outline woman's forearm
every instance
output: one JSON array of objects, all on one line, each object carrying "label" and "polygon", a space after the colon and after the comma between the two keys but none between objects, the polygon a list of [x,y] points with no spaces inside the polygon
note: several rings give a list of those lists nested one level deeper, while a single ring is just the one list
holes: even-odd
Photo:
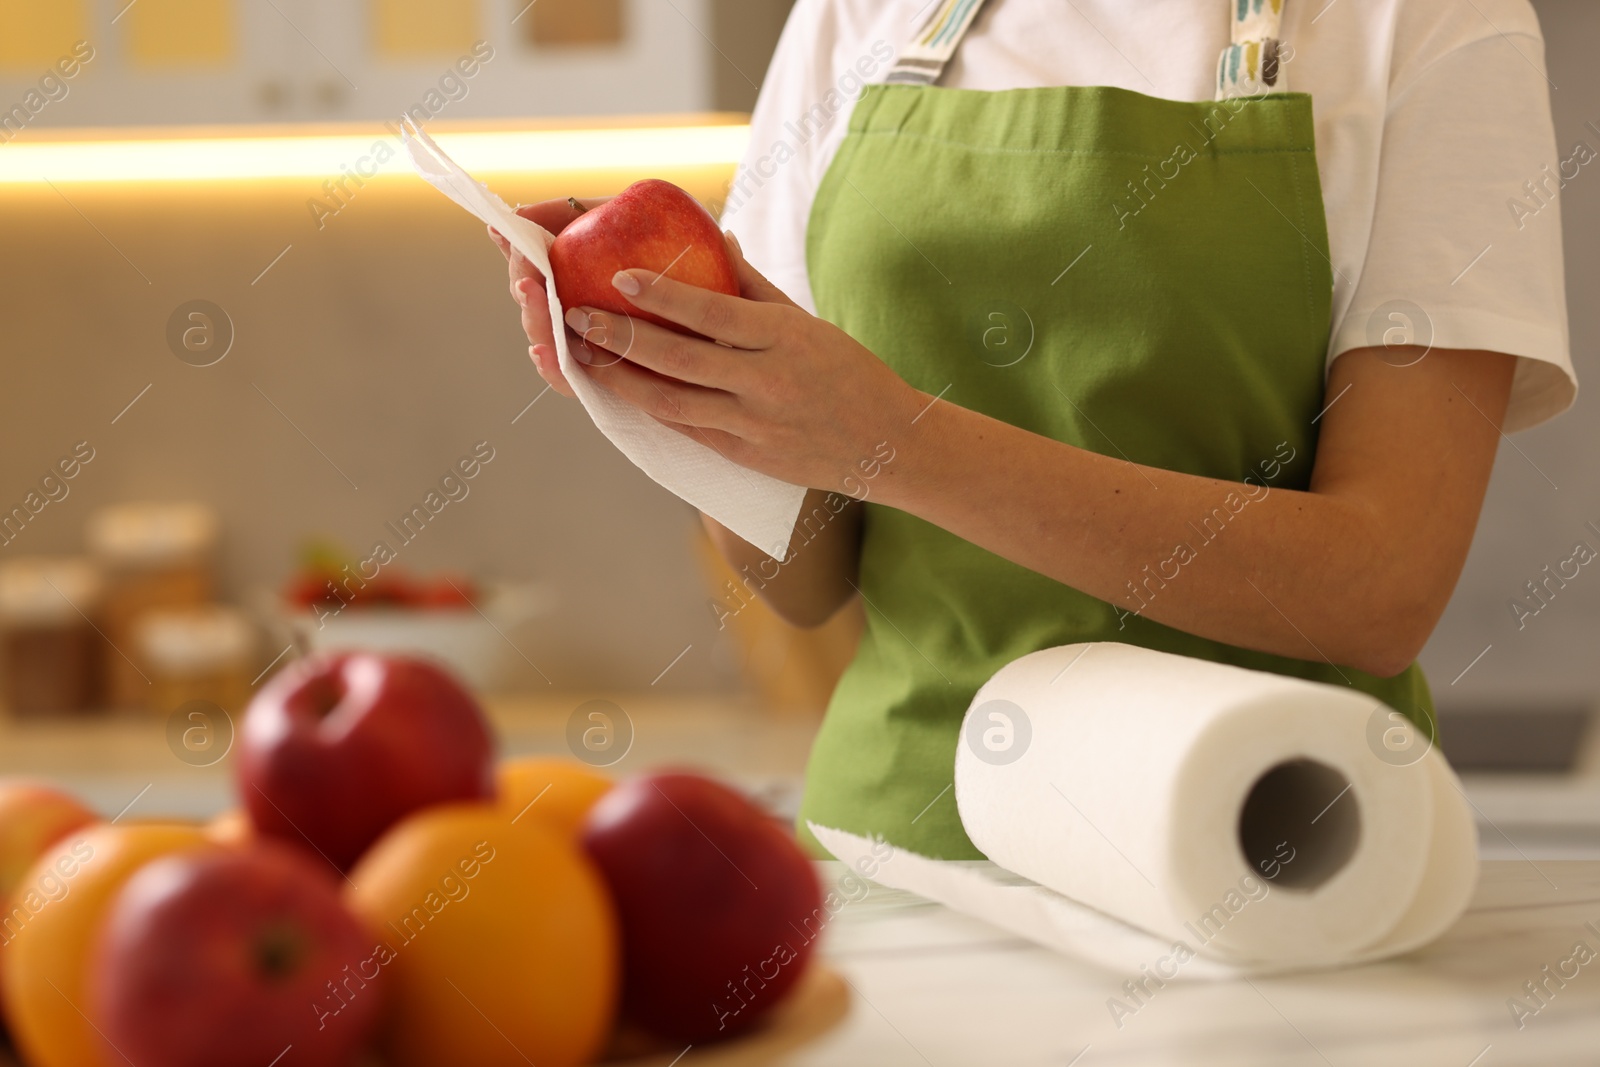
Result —
[{"label": "woman's forearm", "polygon": [[[1369,420],[1356,409],[1436,402],[1448,415],[1411,419],[1443,434],[1386,440],[1371,426],[1363,449],[1381,454],[1339,459],[1342,446],[1320,451],[1311,492],[1272,488],[1278,469],[1303,471],[1311,456],[1269,455],[1247,485],[1171,472],[1076,448],[944,402],[933,405],[909,432],[876,490],[878,501],[917,515],[997,554],[1115,605],[1130,625],[1139,616],[1205,637],[1270,653],[1347,665],[1379,675],[1395,674],[1412,661],[1443,611],[1471,538],[1498,435],[1498,426],[1510,380],[1510,358],[1494,357],[1502,364],[1428,381],[1384,364],[1376,373],[1357,361],[1342,368],[1342,374],[1388,373],[1388,379],[1352,383],[1355,389],[1390,391],[1382,402],[1363,395],[1334,436],[1350,437],[1349,419]],[[1394,485],[1381,491],[1352,471],[1379,468],[1385,460],[1396,473]],[[1459,426],[1440,427],[1438,418],[1459,420]],[[1458,379],[1468,387],[1452,398]],[[1397,410],[1384,416],[1405,424]]]},{"label": "woman's forearm", "polygon": [[854,594],[859,554],[860,510],[856,503],[841,495],[813,489],[807,492],[789,546],[788,558],[781,563],[704,514],[701,520],[716,547],[735,573],[734,604],[758,596],[786,621],[800,627],[820,626],[835,614]]},{"label": "woman's forearm", "polygon": [[1136,465],[1038,436],[964,409],[940,404],[923,419],[927,433],[900,451],[905,460],[883,489],[882,501],[912,513],[1003,557],[1112,604],[1126,625],[1142,617],[1202,636],[1276,654],[1370,667],[1373,651],[1359,636],[1379,620],[1351,618],[1387,609],[1360,575],[1353,558],[1372,538],[1369,516],[1347,503],[1310,494],[1190,476]]}]

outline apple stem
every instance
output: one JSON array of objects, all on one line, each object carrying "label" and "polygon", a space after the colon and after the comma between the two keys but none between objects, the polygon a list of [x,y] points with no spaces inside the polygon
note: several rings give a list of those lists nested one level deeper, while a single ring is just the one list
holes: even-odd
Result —
[{"label": "apple stem", "polygon": [[285,923],[272,925],[264,934],[256,946],[256,963],[261,974],[269,980],[281,980],[293,974],[305,955],[303,940],[294,928]]},{"label": "apple stem", "polygon": [[588,210],[584,205],[580,203],[578,199],[574,197],[569,197],[568,202],[569,206],[581,215]]}]

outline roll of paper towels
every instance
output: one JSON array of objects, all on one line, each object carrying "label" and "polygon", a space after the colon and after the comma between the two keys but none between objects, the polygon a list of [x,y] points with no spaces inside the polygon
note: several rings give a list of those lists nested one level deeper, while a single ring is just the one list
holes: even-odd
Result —
[{"label": "roll of paper towels", "polygon": [[883,846],[858,835],[812,826],[823,845],[854,866],[872,855],[876,880],[930,897],[1045,944],[1113,967],[1135,969],[1161,951],[1200,961],[1188,973],[1213,976],[1337,966],[1401,953],[1435,939],[1462,914],[1476,885],[1476,825],[1455,776],[1429,739],[1386,705],[1359,691],[1111,642],[1046,649],[1007,664],[978,691],[968,710],[953,762],[955,797],[964,828],[989,863],[945,863],[898,849],[882,861]]}]

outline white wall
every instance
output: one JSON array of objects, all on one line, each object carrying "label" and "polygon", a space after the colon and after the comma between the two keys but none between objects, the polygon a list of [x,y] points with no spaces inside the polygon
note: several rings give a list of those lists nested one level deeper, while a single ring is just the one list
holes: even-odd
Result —
[{"label": "white wall", "polygon": [[[1600,551],[1600,535],[1584,526],[1600,519],[1600,358],[1600,161],[1585,167],[1561,195],[1573,350],[1581,385],[1577,408],[1550,424],[1503,442],[1479,532],[1457,593],[1423,658],[1441,706],[1551,706],[1563,703],[1592,704],[1600,697],[1600,560],[1588,567],[1520,630],[1509,604],[1545,566],[1567,560],[1579,539]],[[1600,69],[1594,58],[1600,46],[1600,5],[1588,0],[1534,0],[1545,32],[1558,144],[1565,154],[1580,140],[1600,152],[1600,136],[1585,123],[1600,125]],[[1452,681],[1488,646],[1491,650],[1453,686]]]}]

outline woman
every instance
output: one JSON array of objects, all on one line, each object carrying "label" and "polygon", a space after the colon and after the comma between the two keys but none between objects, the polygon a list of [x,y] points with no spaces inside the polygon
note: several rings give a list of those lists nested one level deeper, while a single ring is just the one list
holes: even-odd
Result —
[{"label": "woman", "polygon": [[[1120,641],[1358,688],[1432,730],[1432,701],[1415,658],[1441,615],[1465,561],[1500,437],[1563,411],[1575,394],[1567,343],[1559,222],[1550,167],[1557,161],[1537,22],[1526,0],[943,0],[799,0],[776,52],[753,120],[752,147],[728,198],[743,297],[722,297],[637,270],[614,280],[632,302],[722,344],[571,308],[567,327],[613,355],[585,369],[623,399],[749,468],[811,488],[792,556],[760,593],[796,626],[819,625],[859,592],[868,609],[866,636],[835,694],[812,754],[802,817],[947,859],[975,858],[950,793],[959,722],[975,690],[1005,662],[1040,648],[1093,639]],[[515,256],[511,279],[538,372],[563,393],[540,280]],[[709,520],[712,536],[735,569],[770,561]],[[524,209],[553,232],[575,216],[564,202]]]}]

